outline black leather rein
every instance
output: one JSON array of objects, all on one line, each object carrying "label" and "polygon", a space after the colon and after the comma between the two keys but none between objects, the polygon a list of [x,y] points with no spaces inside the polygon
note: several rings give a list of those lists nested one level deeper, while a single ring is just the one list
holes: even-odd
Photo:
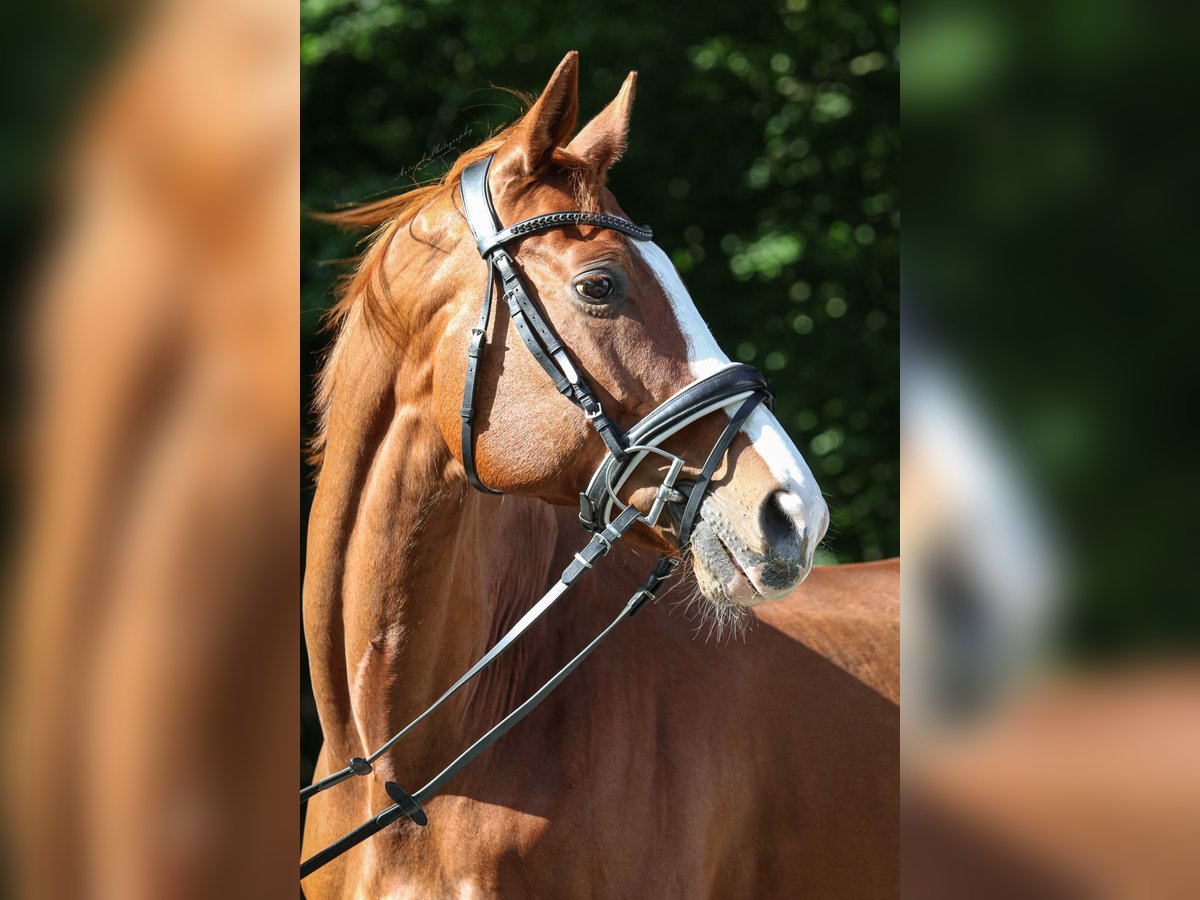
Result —
[{"label": "black leather rein", "polygon": [[[497,274],[513,324],[526,347],[563,395],[580,407],[605,444],[607,453],[580,498],[580,523],[592,537],[563,572],[557,583],[482,657],[421,714],[370,755],[351,759],[347,766],[301,790],[301,801],[352,777],[370,774],[374,762],[449,698],[498,658],[638,521],[653,527],[667,506],[679,508],[678,542],[686,548],[710,479],[745,420],[761,402],[770,402],[772,396],[761,373],[746,365],[728,365],[686,385],[625,432],[602,409],[568,353],[524,287],[505,244],[540,230],[574,225],[608,228],[638,240],[651,240],[651,230],[610,214],[575,211],[548,213],[502,228],[495,212],[487,182],[491,157],[465,168],[460,181],[465,215],[487,267],[487,282],[478,323],[470,334],[462,410],[462,458],[468,482],[483,493],[500,493],[481,483],[474,464],[473,425],[476,376],[483,360]],[[632,616],[655,597],[679,560],[664,554],[642,586],[628,600],[615,619],[538,690],[484,734],[414,795],[390,781],[385,787],[394,804],[301,864],[301,879],[402,817],[422,826],[428,822],[422,805],[438,793],[454,776],[542,702],[623,620]],[[731,418],[706,457],[698,477],[689,484],[676,484],[685,460],[662,449],[660,444],[696,420],[725,409]],[[669,463],[648,513],[622,503],[616,493],[647,454],[660,456]]]}]

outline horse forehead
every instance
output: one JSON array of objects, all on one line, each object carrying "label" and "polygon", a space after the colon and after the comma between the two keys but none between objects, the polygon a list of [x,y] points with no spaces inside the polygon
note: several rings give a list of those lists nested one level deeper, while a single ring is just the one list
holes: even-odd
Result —
[{"label": "horse forehead", "polygon": [[577,205],[571,184],[565,175],[552,175],[530,183],[518,190],[492,191],[491,195],[493,204],[502,224],[507,225],[544,213],[574,209]]},{"label": "horse forehead", "polygon": [[604,259],[627,268],[634,256],[627,243],[629,239],[617,232],[603,227],[583,224],[579,225],[565,225],[543,231],[530,237],[531,241],[536,239],[537,252],[550,259],[564,261],[569,267],[595,259]]}]

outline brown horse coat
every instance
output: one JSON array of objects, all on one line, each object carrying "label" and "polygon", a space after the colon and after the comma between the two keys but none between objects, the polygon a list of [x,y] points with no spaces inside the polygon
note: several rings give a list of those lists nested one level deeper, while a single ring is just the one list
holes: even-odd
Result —
[{"label": "brown horse coat", "polygon": [[[538,711],[458,777],[446,794],[428,803],[429,827],[394,826],[304,882],[308,896],[737,897],[885,897],[898,892],[898,565],[882,563],[818,569],[794,596],[755,611],[759,621],[740,642],[706,642],[674,607],[678,590],[627,623]],[[375,747],[416,714],[552,582],[581,541],[572,515],[532,501],[469,496],[464,504],[477,528],[498,536],[487,553],[441,572],[438,559],[423,561],[433,576],[419,637],[379,622],[381,634],[360,659],[344,660],[330,641],[313,660],[314,674],[355,673],[357,703],[340,687],[340,727],[326,715],[320,774],[339,767],[365,746]],[[378,765],[379,778],[356,780],[312,801],[304,854],[310,854],[388,804],[381,782],[390,777],[414,791],[573,654],[612,616],[643,576],[653,557],[621,551],[531,632],[527,640]],[[333,606],[308,622],[310,634],[341,632]]]},{"label": "brown horse coat", "polygon": [[[890,563],[819,570],[787,599],[762,605],[744,641],[707,642],[675,607],[690,588],[681,586],[622,626],[551,699],[427,803],[428,828],[398,823],[305,880],[307,896],[722,897],[882,897],[898,886],[898,566]],[[325,736],[318,777],[377,747],[436,698],[549,587],[584,541],[571,505],[604,450],[577,410],[559,396],[516,338],[501,303],[491,324],[478,404],[478,471],[503,497],[476,494],[466,486],[457,443],[465,352],[482,287],[482,265],[460,214],[454,179],[467,162],[495,153],[490,186],[503,222],[576,205],[620,213],[602,177],[623,146],[634,82],[568,146],[577,107],[574,54],[569,54],[534,107],[516,126],[459,159],[445,183],[352,213],[346,220],[383,226],[336,308],[339,333],[322,377],[322,471],[310,521],[304,619],[314,688]],[[513,245],[525,281],[610,414],[626,428],[717,358],[676,275],[614,233],[573,227],[531,236]],[[639,527],[511,651],[377,764],[372,776],[353,780],[311,800],[303,850],[306,857],[390,804],[382,786],[393,779],[413,793],[572,656],[608,622],[672,541],[664,530]],[[764,410],[757,439],[739,433],[702,507],[711,553],[691,547],[696,585],[723,616],[805,577],[827,513],[806,466]],[[695,469],[722,426],[716,414],[683,430],[667,443]],[[620,303],[582,305],[569,288],[600,268],[626,289]],[[629,502],[647,503],[654,480],[632,481]]]}]

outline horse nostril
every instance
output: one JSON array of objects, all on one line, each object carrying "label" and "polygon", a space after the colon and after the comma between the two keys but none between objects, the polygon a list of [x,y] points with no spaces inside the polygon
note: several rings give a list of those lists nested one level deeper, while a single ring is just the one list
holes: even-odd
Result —
[{"label": "horse nostril", "polygon": [[802,535],[797,524],[788,512],[783,498],[789,495],[784,491],[775,491],[763,503],[759,513],[759,524],[762,535],[770,549],[775,553],[782,556],[790,556],[797,555],[801,549]]}]

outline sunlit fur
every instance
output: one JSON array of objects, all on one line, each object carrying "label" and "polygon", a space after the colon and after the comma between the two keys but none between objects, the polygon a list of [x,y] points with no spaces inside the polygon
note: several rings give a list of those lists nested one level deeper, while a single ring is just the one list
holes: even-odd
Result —
[{"label": "sunlit fur", "polygon": [[[629,618],[541,707],[425,803],[429,828],[398,822],[304,881],[307,897],[452,896],[466,883],[487,897],[763,897],[786,888],[813,897],[887,897],[898,879],[897,566],[882,565],[815,569],[803,588],[749,611],[680,571],[662,599]],[[305,640],[324,739],[316,774],[319,778],[378,747],[421,712],[551,586],[587,538],[578,526],[578,492],[603,454],[603,444],[527,353],[505,313],[492,317],[481,385],[475,459],[484,482],[507,492],[498,498],[467,487],[459,447],[465,354],[484,282],[484,268],[452,192],[462,166],[496,148],[510,175],[495,179],[493,198],[507,223],[587,200],[564,152],[575,124],[576,56],[569,53],[524,121],[464,156],[441,183],[347,214],[343,221],[377,229],[375,239],[346,283],[330,320],[339,332],[322,374],[317,451],[323,458],[309,522],[304,595]],[[302,851],[310,855],[385,808],[387,779],[415,791],[607,627],[672,543],[665,530],[636,526],[549,615],[418,732],[376,761],[376,771],[315,796],[308,807]],[[551,323],[603,397],[606,409],[627,427],[696,376],[667,296],[622,234],[561,229],[538,234],[519,246],[517,263]],[[723,510],[747,543],[771,544],[756,511],[780,490],[780,479],[746,433],[737,436],[705,502]],[[637,302],[609,317],[593,317],[575,307],[569,279],[602,257],[617,259],[640,289]],[[691,424],[663,445],[688,457],[691,474],[723,429],[721,413]],[[596,130],[606,159],[622,145],[633,75]],[[623,487],[644,508],[658,485],[647,477]],[[615,197],[603,192],[603,212],[619,211]],[[743,604],[755,599],[734,579]]]}]

